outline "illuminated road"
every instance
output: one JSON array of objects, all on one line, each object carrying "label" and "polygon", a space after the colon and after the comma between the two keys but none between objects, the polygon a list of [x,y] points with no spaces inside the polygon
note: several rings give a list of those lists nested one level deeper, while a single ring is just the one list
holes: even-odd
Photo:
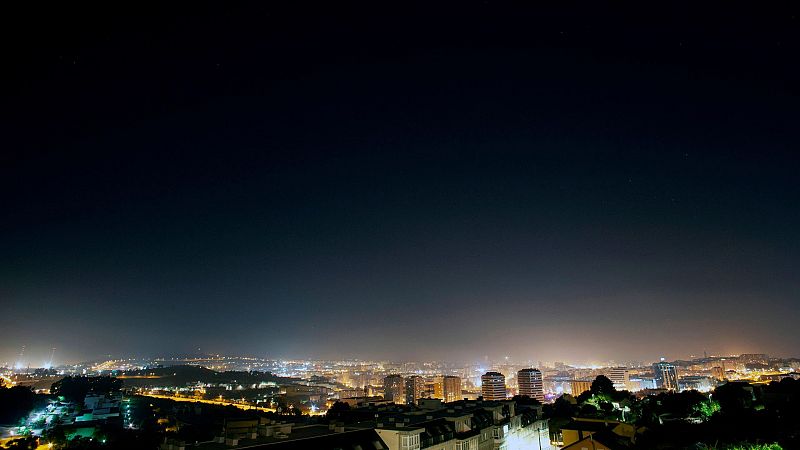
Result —
[{"label": "illuminated road", "polygon": [[268,412],[276,412],[275,408],[270,408],[262,407],[222,400],[213,400],[179,397],[155,394],[147,393],[137,393],[136,395],[177,401],[186,402],[196,402],[226,406],[233,406],[245,410],[256,410]]},{"label": "illuminated road", "polygon": [[[137,393],[136,395],[177,401],[188,402],[196,402],[226,406],[233,406],[245,410],[257,410],[267,412],[277,412],[276,409],[256,406],[228,401],[220,400],[211,400],[201,399],[182,397],[178,397],[147,393]],[[303,414],[315,416],[325,415],[325,411],[314,411],[310,412],[306,412]]]}]

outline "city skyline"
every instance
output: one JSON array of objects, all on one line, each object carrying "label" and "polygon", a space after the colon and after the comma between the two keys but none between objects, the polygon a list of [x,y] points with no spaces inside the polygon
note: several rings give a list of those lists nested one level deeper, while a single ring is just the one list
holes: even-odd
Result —
[{"label": "city skyline", "polygon": [[0,360],[40,363],[170,354],[215,353],[277,357],[463,361],[478,358],[583,362],[678,359],[700,354],[766,353],[791,357],[799,346],[800,234],[797,80],[800,76],[795,9],[664,5],[656,14],[643,7],[508,5],[499,2],[467,2],[458,6],[408,7],[393,11],[336,5],[307,9],[293,5],[165,6],[160,9],[57,5],[40,12],[18,4],[2,45],[11,65],[3,89],[2,151],[0,157]]},{"label": "city skyline", "polygon": [[176,365],[185,364],[205,366],[204,361],[224,360],[283,361],[327,362],[378,363],[398,364],[396,363],[464,365],[489,368],[503,366],[524,366],[553,368],[562,364],[572,368],[612,369],[617,366],[647,368],[658,362],[668,362],[735,359],[745,355],[764,355],[777,360],[800,360],[800,355],[782,355],[766,352],[749,353],[713,354],[706,352],[702,355],[691,355],[669,358],[662,356],[641,359],[633,358],[575,361],[562,358],[551,359],[515,358],[508,356],[489,357],[489,355],[465,359],[452,359],[442,358],[422,359],[418,358],[412,359],[370,358],[354,356],[336,357],[313,357],[298,355],[244,355],[217,353],[195,353],[164,355],[100,355],[96,358],[80,360],[60,360],[56,358],[40,358],[18,355],[14,358],[0,358],[0,367],[18,370],[49,368],[64,368],[113,361],[123,362],[128,361],[140,363],[149,362],[156,364]]}]

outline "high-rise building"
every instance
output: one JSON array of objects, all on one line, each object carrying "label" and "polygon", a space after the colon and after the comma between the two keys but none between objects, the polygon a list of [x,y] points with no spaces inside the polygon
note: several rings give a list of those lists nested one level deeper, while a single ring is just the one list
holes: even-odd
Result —
[{"label": "high-rise building", "polygon": [[720,381],[725,379],[725,372],[723,368],[718,366],[716,366],[712,368],[712,375],[715,379]]},{"label": "high-rise building", "polygon": [[615,367],[610,369],[609,375],[608,377],[612,382],[616,390],[629,390],[629,384],[630,378],[629,371],[627,367]]},{"label": "high-rise building", "polygon": [[653,372],[657,387],[675,391],[679,391],[678,383],[678,379],[676,367],[672,364],[667,362],[662,361],[653,364]]},{"label": "high-rise building", "polygon": [[444,377],[440,375],[441,376],[435,376],[427,380],[426,389],[426,393],[428,397],[438,399],[444,400]]},{"label": "high-rise building", "polygon": [[426,397],[426,383],[423,377],[414,375],[406,379],[405,384],[405,403],[411,405],[415,405],[420,398]]},{"label": "high-rise building", "polygon": [[384,391],[384,398],[389,401],[400,404],[405,403],[405,386],[403,378],[401,375],[388,375],[383,379]]},{"label": "high-rise building", "polygon": [[533,368],[528,368],[517,371],[517,376],[518,394],[530,397],[543,402],[544,398],[543,381],[541,372],[537,369]]},{"label": "high-rise building", "polygon": [[462,399],[461,379],[456,376],[445,376],[443,380],[443,386],[444,402],[452,402],[457,401]]},{"label": "high-rise building", "polygon": [[507,395],[504,375],[498,372],[488,372],[481,376],[481,392],[484,400],[505,400]]}]

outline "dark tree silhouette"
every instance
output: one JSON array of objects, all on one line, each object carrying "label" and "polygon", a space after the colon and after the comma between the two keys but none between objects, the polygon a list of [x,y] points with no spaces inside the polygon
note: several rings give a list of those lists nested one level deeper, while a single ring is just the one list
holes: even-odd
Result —
[{"label": "dark tree silhouette", "polygon": [[518,405],[535,406],[543,404],[538,400],[529,396],[525,395],[516,395],[512,398]]},{"label": "dark tree silhouette", "polygon": [[589,391],[593,394],[612,394],[616,392],[616,390],[613,385],[613,383],[610,379],[603,375],[598,375],[592,383]]},{"label": "dark tree silhouette", "polygon": [[331,407],[328,411],[349,411],[351,408],[349,404],[345,402],[336,401]]},{"label": "dark tree silhouette", "polygon": [[70,401],[79,402],[83,401],[84,397],[90,392],[98,394],[106,394],[120,390],[122,386],[122,380],[108,376],[104,377],[68,376],[54,383],[51,387],[51,393],[55,395],[61,396]]},{"label": "dark tree silhouette", "polygon": [[558,397],[553,404],[546,404],[543,408],[543,415],[547,418],[553,419],[554,418],[569,419],[577,413],[577,407],[575,403],[570,402],[567,395],[563,395]]},{"label": "dark tree silhouette", "polygon": [[729,382],[716,388],[712,396],[720,405],[722,412],[726,414],[734,414],[742,412],[752,407],[754,398],[753,388],[749,383],[739,382]]},{"label": "dark tree silhouette", "polygon": [[30,388],[21,386],[15,386],[10,388],[0,387],[0,423],[5,424],[13,424],[17,422],[31,411],[33,407],[35,394]]},{"label": "dark tree silhouette", "polygon": [[24,437],[22,438],[18,438],[11,441],[3,448],[13,449],[28,450],[32,450],[38,447],[37,443],[37,439],[34,437]]}]

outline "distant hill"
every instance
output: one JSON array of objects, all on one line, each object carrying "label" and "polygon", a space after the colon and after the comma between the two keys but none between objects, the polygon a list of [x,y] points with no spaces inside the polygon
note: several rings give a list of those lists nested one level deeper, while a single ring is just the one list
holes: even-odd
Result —
[{"label": "distant hill", "polygon": [[290,384],[299,380],[295,378],[280,377],[269,372],[256,372],[232,371],[218,372],[201,366],[184,365],[132,371],[118,372],[114,375],[123,380],[125,387],[181,386],[191,383],[199,382],[206,383],[237,383],[244,386],[266,382],[273,382],[279,384]]}]

